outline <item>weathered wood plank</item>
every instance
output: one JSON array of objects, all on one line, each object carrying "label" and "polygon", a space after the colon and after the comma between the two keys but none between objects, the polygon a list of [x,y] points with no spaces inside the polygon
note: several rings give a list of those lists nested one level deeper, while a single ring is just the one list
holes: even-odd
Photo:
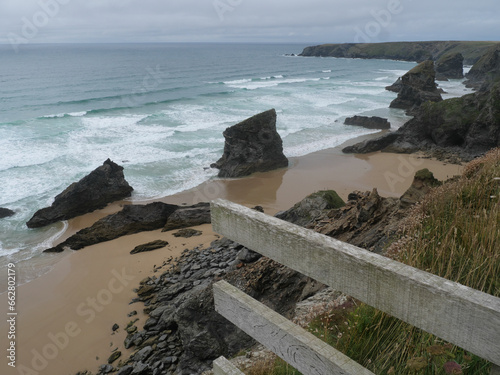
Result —
[{"label": "weathered wood plank", "polygon": [[276,354],[305,375],[374,375],[371,372],[311,334],[233,286],[224,281],[214,284],[214,298],[216,311]]},{"label": "weathered wood plank", "polygon": [[221,356],[213,362],[213,369],[214,375],[245,375],[229,361],[225,358],[226,357]]},{"label": "weathered wood plank", "polygon": [[500,365],[500,299],[431,274],[408,266],[362,249],[230,202],[218,199],[212,202],[212,223],[214,231],[231,239],[278,262],[356,298],[370,305],[465,349],[495,364]]},{"label": "weathered wood plank", "polygon": [[493,363],[491,370],[490,375],[500,375],[500,366],[498,366],[494,364]]}]

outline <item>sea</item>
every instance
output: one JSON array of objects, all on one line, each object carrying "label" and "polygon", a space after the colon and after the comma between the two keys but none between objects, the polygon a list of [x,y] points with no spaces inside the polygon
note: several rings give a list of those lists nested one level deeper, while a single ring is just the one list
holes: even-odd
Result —
[{"label": "sea", "polygon": [[[207,167],[221,156],[224,144],[223,131],[228,127],[265,110],[275,108],[278,115],[277,128],[283,140],[285,156],[294,157],[337,146],[350,139],[374,131],[343,125],[344,117],[361,114],[386,116],[395,130],[409,119],[401,110],[388,109],[388,105],[397,95],[384,89],[416,64],[399,61],[301,57],[297,56],[306,45],[294,44],[66,44],[53,45],[27,44],[17,52],[8,45],[0,45],[0,206],[14,210],[14,216],[0,220],[0,270],[9,262],[33,264],[23,280],[28,281],[47,271],[48,267],[36,266],[52,255],[43,253],[65,230],[67,223],[63,222],[39,229],[28,229],[25,224],[37,210],[50,205],[57,194],[86,175],[109,158],[124,167],[125,178],[134,189],[132,200],[138,201],[167,196],[194,187],[207,180],[215,178],[217,171]],[[465,89],[461,80],[443,83],[450,96],[462,95]]]}]

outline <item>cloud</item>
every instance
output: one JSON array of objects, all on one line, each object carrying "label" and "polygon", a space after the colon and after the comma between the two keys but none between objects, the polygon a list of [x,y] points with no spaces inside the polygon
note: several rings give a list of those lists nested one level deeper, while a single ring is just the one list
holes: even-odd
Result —
[{"label": "cloud", "polygon": [[233,41],[250,42],[254,41],[314,43],[327,42],[353,42],[358,30],[377,30],[373,23],[378,23],[380,30],[370,41],[458,39],[462,40],[475,39],[491,40],[500,35],[500,26],[495,16],[500,13],[500,3],[496,0],[484,0],[480,4],[463,0],[420,0],[355,0],[351,1],[313,0],[306,1],[262,0],[101,0],[0,0],[0,42],[8,43],[13,34],[23,37],[29,22],[36,28],[36,37],[28,38],[30,42],[138,42],[211,41],[216,42]]}]

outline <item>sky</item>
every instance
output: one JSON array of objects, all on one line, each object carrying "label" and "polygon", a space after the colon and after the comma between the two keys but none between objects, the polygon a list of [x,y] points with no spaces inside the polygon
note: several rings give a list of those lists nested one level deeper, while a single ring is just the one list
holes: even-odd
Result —
[{"label": "sky", "polygon": [[192,42],[239,42],[300,43],[307,44],[438,40],[500,40],[500,0],[354,0],[347,1],[331,0],[97,0],[0,0],[0,43],[16,45],[31,43]]}]

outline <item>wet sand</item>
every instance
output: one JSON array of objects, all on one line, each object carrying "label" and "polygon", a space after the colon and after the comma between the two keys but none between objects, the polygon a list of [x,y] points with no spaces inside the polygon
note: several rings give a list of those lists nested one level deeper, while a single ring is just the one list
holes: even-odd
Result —
[{"label": "wet sand", "polygon": [[[135,295],[133,291],[145,277],[153,275],[154,265],[159,266],[170,257],[176,257],[186,248],[192,248],[201,244],[207,245],[216,238],[209,224],[198,227],[203,231],[203,236],[186,239],[173,238],[172,232],[151,231],[128,236],[89,247],[76,252],[69,251],[50,258],[55,264],[51,271],[33,281],[18,287],[16,293],[16,369],[9,367],[7,358],[3,357],[0,367],[2,374],[31,374],[64,375],[87,369],[95,373],[98,365],[105,363],[114,348],[125,354],[122,343],[126,335],[124,328],[131,319],[126,315],[135,309],[143,322],[142,305],[129,303]],[[260,204],[269,215],[288,208],[309,194],[319,190],[334,189],[344,199],[354,190],[370,190],[376,187],[382,196],[399,196],[410,186],[416,171],[423,168],[429,168],[439,180],[444,180],[462,172],[461,167],[410,155],[379,153],[364,155],[343,155],[338,147],[291,159],[288,169],[256,174],[246,178],[208,181],[194,189],[161,199],[165,202],[179,204],[192,204],[217,198],[223,198],[251,207]],[[69,221],[68,229],[61,241],[78,230],[109,214],[120,210],[123,205],[132,202],[118,202],[102,210]],[[134,246],[159,239],[167,240],[170,244],[166,248],[136,255],[129,255]],[[6,342],[8,323],[3,318],[0,322],[1,341]],[[7,307],[7,293],[0,294],[0,305]],[[16,266],[17,274],[30,271],[21,264]],[[120,325],[118,332],[111,336],[113,323]]]}]

